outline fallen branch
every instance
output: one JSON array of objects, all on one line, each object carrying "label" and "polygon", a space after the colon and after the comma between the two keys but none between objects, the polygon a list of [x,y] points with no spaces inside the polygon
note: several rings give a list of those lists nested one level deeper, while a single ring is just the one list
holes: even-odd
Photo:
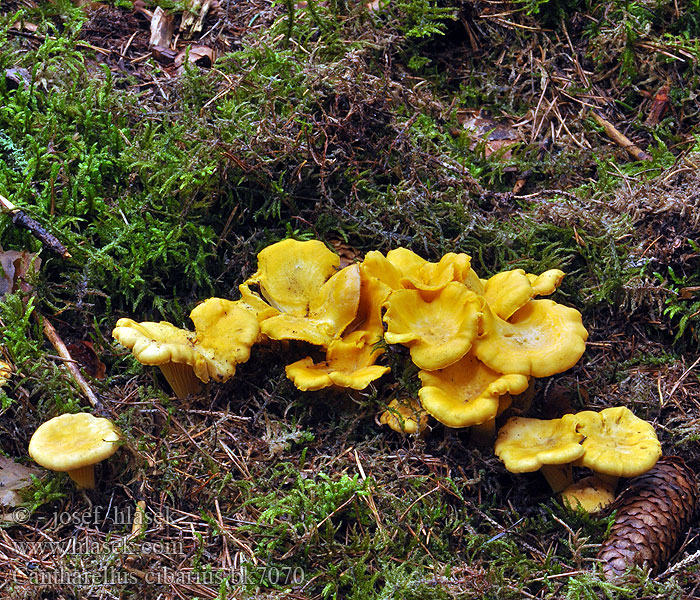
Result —
[{"label": "fallen branch", "polygon": [[607,135],[615,142],[624,149],[636,160],[650,160],[653,158],[637,146],[609,122],[594,111],[591,111],[591,115],[596,123],[604,128]]},{"label": "fallen branch", "polygon": [[[102,408],[102,403],[98,397],[84,378],[77,363],[72,357],[66,346],[51,323],[43,315],[41,318],[44,334],[54,347],[62,359],[64,359],[64,363],[90,403],[95,408]],[[35,312],[38,318],[39,314]]]},{"label": "fallen branch", "polygon": [[0,195],[0,212],[4,212],[12,216],[12,222],[25,228],[45,246],[65,259],[71,259],[71,255],[63,244],[53,235],[43,228],[40,224],[25,213],[2,195]]}]

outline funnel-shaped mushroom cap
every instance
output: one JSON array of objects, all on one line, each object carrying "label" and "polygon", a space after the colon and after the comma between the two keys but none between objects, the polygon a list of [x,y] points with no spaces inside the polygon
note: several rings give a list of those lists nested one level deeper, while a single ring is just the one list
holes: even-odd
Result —
[{"label": "funnel-shaped mushroom cap", "polygon": [[353,264],[337,272],[319,287],[315,289],[304,314],[282,313],[264,320],[261,324],[261,331],[270,338],[278,340],[289,339],[304,341],[325,347],[339,337],[356,316],[360,298],[361,282],[358,264]]},{"label": "funnel-shaped mushroom cap", "polygon": [[414,398],[397,399],[392,400],[385,411],[381,415],[379,420],[381,424],[387,425],[396,432],[410,434],[420,433],[426,429],[428,425],[428,414],[422,407],[419,401]]},{"label": "funnel-shaped mushroom cap", "polygon": [[476,293],[482,293],[483,289],[479,279],[471,268],[471,257],[467,254],[448,253],[443,256],[438,263],[429,262],[406,248],[398,248],[387,252],[386,259],[402,273],[400,281],[403,288],[419,290],[426,300],[430,300],[450,282],[457,282],[465,284]]},{"label": "funnel-shaped mushroom cap", "polygon": [[483,334],[474,343],[474,350],[478,358],[491,368],[502,373],[518,373],[539,377],[546,377],[566,370],[575,365],[585,350],[585,344],[588,334],[582,323],[581,314],[576,310],[556,303],[550,300],[531,300],[507,321],[503,320],[490,310],[487,304],[484,310],[482,322]]},{"label": "funnel-shaped mushroom cap", "polygon": [[520,394],[528,388],[528,377],[520,374],[503,375],[494,371],[479,361],[471,352],[457,362],[443,369],[435,371],[420,371],[419,376],[423,385],[419,392],[421,403],[425,410],[439,421],[450,427],[467,427],[481,424],[497,416],[499,409],[500,398],[508,394]]},{"label": "funnel-shaped mushroom cap", "polygon": [[653,467],[662,454],[661,446],[654,429],[651,424],[637,417],[627,407],[611,407],[598,412],[592,411],[582,411],[575,416],[578,423],[577,431],[585,437],[582,446],[585,452],[577,464],[590,469],[598,473],[620,477],[632,477],[644,473]]},{"label": "funnel-shaped mushroom cap", "polygon": [[389,367],[374,364],[377,358],[381,355],[382,351],[374,348],[370,340],[374,336],[368,332],[358,330],[339,340],[332,341],[329,345],[326,354],[326,361],[318,364],[314,363],[312,357],[307,357],[285,367],[287,376],[301,391],[318,390],[332,386],[356,389],[365,389],[369,384],[389,371]]},{"label": "funnel-shaped mushroom cap", "polygon": [[527,274],[522,268],[498,273],[487,280],[484,286],[484,298],[494,313],[502,319],[507,320],[519,309],[529,302],[535,295],[548,295],[554,292],[564,276],[564,272],[557,269],[548,270],[539,276]]},{"label": "funnel-shaped mushroom cap", "polygon": [[574,461],[583,455],[584,449],[581,443],[583,435],[576,430],[577,422],[575,415],[568,414],[559,419],[544,420],[522,417],[513,417],[500,429],[494,447],[494,452],[504,463],[508,471],[515,473],[534,472],[546,465],[564,465]]},{"label": "funnel-shaped mushroom cap", "polygon": [[158,366],[170,362],[194,365],[194,341],[196,334],[190,331],[178,328],[168,322],[144,322],[138,323],[130,318],[121,318],[117,322],[112,334],[119,343],[132,350],[133,355],[140,363],[153,366]]},{"label": "funnel-shaped mushroom cap", "polygon": [[96,417],[86,412],[76,414],[65,414],[54,418],[42,424],[34,433],[29,444],[29,454],[38,464],[53,471],[64,472],[76,471],[93,465],[109,457],[117,450],[121,435],[119,430],[109,419]]},{"label": "funnel-shaped mushroom cap", "polygon": [[267,246],[258,255],[258,271],[246,282],[259,284],[262,295],[272,306],[282,312],[302,316],[306,315],[310,304],[317,295],[321,287],[336,271],[340,262],[339,257],[318,240],[302,242],[289,239]]},{"label": "funnel-shaped mushroom cap", "polygon": [[236,302],[218,298],[209,298],[191,310],[190,317],[194,323],[196,334],[196,346],[194,372],[201,381],[207,382],[210,378],[219,381],[225,381],[234,375],[236,365],[245,362],[249,359],[251,348],[257,339],[260,332],[258,321],[254,314],[238,306]]},{"label": "funnel-shaped mushroom cap", "polygon": [[409,347],[413,361],[420,368],[426,370],[434,370],[443,368],[457,361],[469,351],[478,333],[483,304],[483,300],[461,283],[451,281],[440,292],[434,300],[427,302],[418,290],[400,290],[392,292],[385,304],[387,308],[384,318],[387,328],[384,338],[390,344],[400,343]]},{"label": "funnel-shaped mushroom cap", "polygon": [[357,313],[354,320],[348,327],[347,332],[361,330],[371,334],[369,340],[373,344],[381,340],[384,334],[384,327],[382,319],[382,307],[392,290],[391,287],[370,273],[362,263],[359,268],[361,283],[359,303]]},{"label": "funnel-shaped mushroom cap", "polygon": [[259,323],[272,316],[279,315],[280,311],[269,304],[256,292],[250,288],[250,280],[246,280],[245,282],[239,285],[239,291],[242,297],[237,302],[239,307],[249,312],[255,316]]},{"label": "funnel-shaped mushroom cap", "polygon": [[361,268],[364,273],[377,279],[392,290],[401,289],[401,272],[398,267],[391,263],[381,252],[372,250],[368,252],[361,264]]},{"label": "funnel-shaped mushroom cap", "polygon": [[179,398],[183,398],[200,390],[201,384],[194,372],[197,357],[194,347],[197,333],[179,328],[167,322],[144,322],[138,323],[126,317],[118,320],[112,334],[119,343],[131,350],[135,359],[145,365],[158,366]]}]

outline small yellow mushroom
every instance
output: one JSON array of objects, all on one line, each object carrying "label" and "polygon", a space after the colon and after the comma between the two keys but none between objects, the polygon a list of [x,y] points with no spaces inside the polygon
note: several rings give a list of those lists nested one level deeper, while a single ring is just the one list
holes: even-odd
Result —
[{"label": "small yellow mushroom", "polygon": [[419,401],[414,398],[410,398],[400,399],[396,398],[389,403],[386,410],[381,415],[379,419],[380,423],[388,426],[393,430],[399,433],[414,434],[423,432],[428,426],[428,414],[422,407]]},{"label": "small yellow mushroom", "polygon": [[131,350],[135,359],[144,365],[158,366],[178,398],[201,391],[201,382],[195,374],[194,367],[196,359],[194,349],[196,333],[176,327],[168,322],[137,322],[126,317],[118,320],[112,332],[113,337],[122,345]]},{"label": "small yellow mushroom", "polygon": [[541,295],[548,295],[554,292],[564,276],[564,271],[553,269],[545,272],[539,276],[527,274],[522,268],[498,273],[487,280],[484,286],[484,298],[495,314],[502,319],[507,320],[519,309],[529,302],[533,297]]},{"label": "small yellow mushroom", "polygon": [[287,376],[301,391],[318,390],[333,386],[360,390],[366,388],[369,384],[389,371],[389,367],[375,364],[376,359],[381,353],[369,341],[372,335],[367,332],[358,330],[339,340],[335,340],[329,344],[326,354],[326,361],[315,365],[311,357],[304,358],[285,367]]},{"label": "small yellow mushroom", "polygon": [[95,487],[94,465],[109,457],[118,449],[121,436],[119,429],[108,419],[95,417],[87,413],[63,414],[44,423],[35,431],[30,441],[28,451],[30,456],[40,465],[50,470],[67,473],[79,488],[91,489]]},{"label": "small yellow mushroom", "polygon": [[587,512],[593,514],[605,509],[613,503],[615,499],[615,484],[609,481],[594,475],[590,475],[578,481],[564,489],[561,494],[562,503],[574,510],[578,508],[582,508]]}]

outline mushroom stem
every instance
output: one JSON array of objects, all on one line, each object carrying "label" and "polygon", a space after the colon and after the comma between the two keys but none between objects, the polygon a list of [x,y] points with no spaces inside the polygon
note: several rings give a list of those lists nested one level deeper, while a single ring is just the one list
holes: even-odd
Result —
[{"label": "mushroom stem", "polygon": [[549,484],[552,490],[555,494],[560,492],[574,483],[571,465],[567,464],[561,465],[544,465],[539,469]]},{"label": "mushroom stem", "polygon": [[93,464],[68,471],[66,472],[69,476],[76,484],[79,489],[95,489],[95,479],[94,466]]},{"label": "mushroom stem", "polygon": [[178,398],[184,398],[190,394],[195,394],[201,391],[202,385],[201,381],[197,378],[190,366],[186,364],[168,362],[158,366],[166,379]]},{"label": "mushroom stem", "polygon": [[470,444],[478,448],[491,447],[496,436],[495,416],[479,424],[471,426],[470,431]]}]

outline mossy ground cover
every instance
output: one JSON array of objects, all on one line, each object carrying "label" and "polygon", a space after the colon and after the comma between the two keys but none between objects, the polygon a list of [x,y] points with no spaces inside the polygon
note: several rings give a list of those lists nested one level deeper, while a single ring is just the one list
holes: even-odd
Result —
[{"label": "mossy ground cover", "polygon": [[[625,404],[655,425],[666,454],[677,454],[699,469],[697,356],[700,315],[697,100],[700,23],[698,2],[436,2],[404,0],[368,5],[352,2],[218,2],[195,38],[219,55],[212,67],[163,65],[148,50],[149,14],[159,4],[181,20],[185,2],[99,2],[78,6],[66,0],[2,2],[0,14],[0,191],[59,238],[73,255],[69,261],[52,254],[8,215],[0,215],[1,248],[36,253],[42,261],[27,290],[6,294],[0,306],[0,342],[17,371],[2,392],[0,450],[28,465],[27,444],[37,425],[60,412],[86,410],[90,405],[42,334],[41,319],[50,319],[66,343],[90,341],[107,370],[104,378],[89,378],[102,408],[125,432],[125,447],[99,469],[99,489],[81,494],[64,475],[48,474],[27,493],[25,522],[0,528],[0,592],[7,598],[628,598],[689,598],[698,596],[697,561],[678,562],[699,550],[695,523],[667,573],[633,584],[613,585],[600,579],[593,557],[610,521],[567,512],[551,499],[538,475],[509,475],[488,448],[472,448],[469,432],[433,425],[424,438],[404,437],[379,426],[375,417],[396,394],[415,393],[417,382],[407,354],[393,347],[386,355],[393,372],[362,393],[301,393],[284,377],[284,365],[309,353],[297,345],[256,349],[233,380],[183,401],[175,399],[158,373],[136,363],[109,335],[118,317],[168,321],[184,327],[191,307],[210,296],[238,299],[237,286],[254,271],[257,251],[285,237],[322,240],[351,258],[404,245],[433,261],[446,252],[467,252],[482,278],[504,269],[562,269],[568,274],[554,299],[580,309],[590,336],[587,352],[575,369],[537,382],[531,416],[553,417],[569,411]],[[462,127],[463,117],[481,109],[518,134],[515,147],[494,153]],[[652,157],[636,163],[589,116],[596,109]],[[668,86],[668,110],[653,121],[648,118],[661,87]],[[147,525],[128,539],[140,505]]]}]

